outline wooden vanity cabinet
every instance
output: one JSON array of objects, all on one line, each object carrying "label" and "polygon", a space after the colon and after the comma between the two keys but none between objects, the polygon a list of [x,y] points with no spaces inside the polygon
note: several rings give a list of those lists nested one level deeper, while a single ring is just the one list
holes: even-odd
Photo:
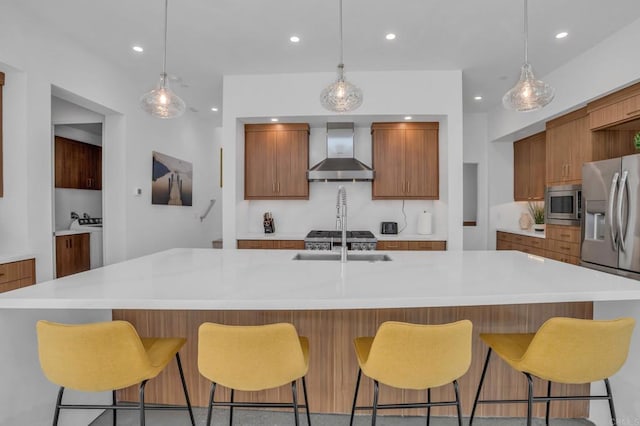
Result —
[{"label": "wooden vanity cabinet", "polygon": [[546,136],[544,131],[527,138],[514,142],[514,201],[535,201],[544,200],[546,164]]},{"label": "wooden vanity cabinet", "polygon": [[21,261],[11,262],[0,264],[0,293],[28,286],[35,284],[36,280],[35,265],[35,259],[27,259]]},{"label": "wooden vanity cabinet", "polygon": [[83,233],[71,235],[56,236],[56,278],[62,277],[80,272],[86,271],[90,269],[90,233]]},{"label": "wooden vanity cabinet", "polygon": [[309,124],[246,124],[245,129],[245,181],[244,196],[245,200],[260,199],[309,199],[309,184],[306,174],[309,164]]},{"label": "wooden vanity cabinet", "polygon": [[102,169],[102,158],[101,147],[69,139],[63,137],[55,136],[55,188],[64,188],[102,190],[102,184],[101,171]]},{"label": "wooden vanity cabinet", "polygon": [[438,134],[439,122],[426,122],[424,123],[372,123],[371,129],[373,150],[372,157],[373,168],[376,174],[372,184],[372,199],[439,199],[439,173]]}]

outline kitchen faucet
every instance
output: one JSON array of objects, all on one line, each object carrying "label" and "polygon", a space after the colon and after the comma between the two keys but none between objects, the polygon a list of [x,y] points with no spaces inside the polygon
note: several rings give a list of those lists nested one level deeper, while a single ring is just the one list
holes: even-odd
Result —
[{"label": "kitchen faucet", "polygon": [[344,186],[340,185],[338,189],[336,204],[337,213],[336,220],[336,225],[338,230],[341,230],[341,262],[346,264],[347,260],[347,240],[346,236],[347,230],[347,200],[346,189]]}]

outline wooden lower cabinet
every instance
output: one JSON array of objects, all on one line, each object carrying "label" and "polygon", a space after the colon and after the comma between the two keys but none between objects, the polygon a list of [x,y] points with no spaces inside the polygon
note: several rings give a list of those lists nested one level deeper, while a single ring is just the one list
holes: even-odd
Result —
[{"label": "wooden lower cabinet", "polygon": [[[424,324],[439,324],[465,319],[473,322],[472,360],[469,372],[460,378],[459,384],[464,415],[469,416],[487,349],[478,336],[479,333],[512,333],[535,332],[546,319],[559,316],[591,319],[593,307],[591,302],[566,303],[446,307],[334,310],[228,311],[130,310],[113,310],[113,318],[131,322],[142,337],[182,337],[188,339],[181,356],[193,406],[207,406],[210,383],[198,373],[197,362],[198,328],[204,321],[232,325],[253,325],[282,322],[293,323],[299,334],[309,338],[310,363],[306,379],[311,409],[314,413],[350,413],[358,368],[353,348],[353,338],[360,336],[373,336],[383,321],[403,321]],[[526,399],[527,383],[524,375],[512,369],[509,365],[494,358],[488,370],[482,397],[486,399]],[[151,380],[146,385],[145,400],[149,403],[184,404],[184,396],[175,363],[171,362],[166,372]],[[289,385],[253,393],[235,392],[237,400],[291,402],[291,393]],[[562,401],[551,404],[551,417],[588,418],[588,401]],[[476,415],[481,417],[496,416],[522,417],[526,415],[526,404],[486,404],[479,406]],[[381,401],[385,403],[419,401],[425,400],[425,391],[411,391],[382,386],[380,392]],[[589,385],[558,385],[553,386],[553,395],[580,395],[589,393]],[[363,378],[357,405],[370,405],[374,382]],[[432,389],[432,398],[436,401],[452,397],[452,386],[448,385]],[[136,401],[138,397],[138,386],[118,391],[119,401]],[[386,410],[381,414],[425,415],[423,409]],[[431,414],[438,416],[455,416],[455,407],[433,407]],[[535,394],[542,395],[546,394],[546,381],[534,379]],[[220,386],[216,391],[216,399],[229,401],[230,391]],[[545,404],[534,404],[534,417],[544,417]]]},{"label": "wooden lower cabinet", "polygon": [[237,240],[237,248],[240,249],[293,249],[304,250],[305,246],[303,240]]},{"label": "wooden lower cabinet", "polygon": [[58,278],[85,271],[90,270],[90,233],[77,234],[60,236],[56,236],[56,278]]},{"label": "wooden lower cabinet", "polygon": [[395,241],[388,241],[377,241],[377,250],[386,250],[391,251],[395,250],[424,251],[446,251],[446,241],[401,241],[403,240]]},{"label": "wooden lower cabinet", "polygon": [[35,265],[35,259],[29,259],[25,260],[0,264],[0,293],[28,286],[35,284],[36,280]]},{"label": "wooden lower cabinet", "polygon": [[545,238],[531,237],[518,234],[498,231],[496,249],[499,250],[515,250],[568,263],[578,265],[580,262],[580,227],[553,225],[546,225],[546,229]]}]

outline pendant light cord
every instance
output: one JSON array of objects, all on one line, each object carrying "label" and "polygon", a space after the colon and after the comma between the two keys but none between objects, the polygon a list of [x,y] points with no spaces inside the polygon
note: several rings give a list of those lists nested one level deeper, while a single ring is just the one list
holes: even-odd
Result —
[{"label": "pendant light cord", "polygon": [[339,62],[342,66],[343,62],[343,10],[343,0],[340,0],[339,3],[340,7],[339,20],[339,27],[340,49],[340,60]]},{"label": "pendant light cord", "polygon": [[524,63],[527,64],[528,62],[528,0],[524,0]]},{"label": "pendant light cord", "polygon": [[164,32],[164,41],[163,62],[163,76],[166,80],[166,64],[167,48],[168,16],[168,0],[165,0],[165,8],[164,13],[165,11]]}]

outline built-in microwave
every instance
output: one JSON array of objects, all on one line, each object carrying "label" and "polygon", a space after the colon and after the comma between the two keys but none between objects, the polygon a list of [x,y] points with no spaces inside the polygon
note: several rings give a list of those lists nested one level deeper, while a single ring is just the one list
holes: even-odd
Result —
[{"label": "built-in microwave", "polygon": [[549,224],[567,225],[580,226],[582,213],[581,185],[561,185],[555,186],[547,187],[545,191],[545,222]]}]

